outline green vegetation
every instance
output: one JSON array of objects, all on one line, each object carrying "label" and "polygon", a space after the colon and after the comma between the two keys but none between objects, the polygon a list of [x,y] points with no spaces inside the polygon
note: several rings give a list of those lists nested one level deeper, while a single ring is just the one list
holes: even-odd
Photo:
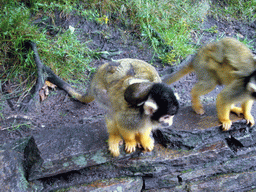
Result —
[{"label": "green vegetation", "polygon": [[256,8],[256,0],[249,0],[251,1],[245,0],[216,0],[218,1],[214,1],[211,14],[212,14],[217,18],[222,18],[230,20],[235,19],[241,20],[245,22],[252,22],[256,20],[256,14],[255,16]]},{"label": "green vegetation", "polygon": [[[131,7],[133,6],[135,11],[137,10],[135,17],[135,21],[140,24],[142,32],[142,36],[149,38],[152,45],[163,61],[167,63],[171,64],[177,60],[184,58],[189,54],[191,54],[194,50],[194,46],[188,42],[192,42],[191,33],[192,29],[198,29],[206,14],[210,4],[206,1],[198,2],[179,0],[173,0],[169,1],[163,0],[158,1],[150,0],[131,0]],[[163,49],[158,49],[161,47],[161,43],[173,48],[168,53]],[[155,34],[157,32],[163,42],[160,41],[158,36],[157,38]]]},{"label": "green vegetation", "polygon": [[[54,4],[54,2],[48,3],[35,3],[29,8],[21,3],[11,1],[0,8],[0,35],[1,39],[0,56],[0,74],[1,84],[9,80],[12,84],[16,84],[15,89],[11,90],[11,94],[18,95],[24,92],[23,88],[31,89],[35,82],[36,74],[36,66],[35,66],[32,52],[27,50],[26,44],[30,39],[37,43],[38,48],[41,59],[44,63],[52,68],[56,74],[68,81],[78,83],[78,79],[84,80],[88,78],[88,74],[94,71],[94,68],[90,67],[89,64],[98,53],[88,49],[86,42],[79,41],[73,29],[64,30],[56,26],[53,30],[58,32],[53,38],[50,34],[48,34],[46,29],[41,29],[34,24],[32,24],[32,21],[37,18],[43,16],[43,20],[49,18],[54,22],[54,10],[58,9],[62,11],[61,14],[69,14],[73,7],[71,4]],[[89,14],[89,12],[82,11],[81,14]],[[34,16],[30,17],[32,13]]]},{"label": "green vegetation", "polygon": [[19,83],[26,82],[26,78],[34,75],[35,71],[33,64],[33,58],[31,53],[27,53],[24,49],[24,41],[28,39],[34,39],[37,34],[36,27],[30,24],[29,13],[28,9],[23,6],[18,7],[14,7],[13,3],[5,6],[2,6],[0,14],[0,30],[1,28],[0,35],[1,39],[0,56],[0,70],[4,72],[0,74],[1,79],[18,81]]},{"label": "green vegetation", "polygon": [[[93,59],[97,58],[103,53],[89,49],[86,42],[81,42],[76,35],[80,32],[73,26],[67,30],[55,25],[55,19],[56,11],[62,17],[68,17],[72,14],[79,15],[95,21],[102,25],[112,24],[116,21],[121,21],[130,28],[139,32],[141,38],[149,43],[155,51],[155,55],[161,59],[165,63],[171,64],[177,63],[188,55],[194,52],[200,39],[200,35],[197,32],[208,13],[216,17],[231,18],[245,20],[250,22],[255,20],[255,13],[256,1],[236,0],[215,1],[205,0],[198,1],[192,0],[93,0],[89,0],[83,3],[78,0],[71,1],[67,0],[54,1],[46,0],[29,0],[25,1],[19,0],[15,1],[8,1],[0,3],[0,76],[1,84],[8,82],[15,86],[11,91],[12,94],[17,95],[24,94],[24,86],[28,92],[35,83],[36,75],[37,74],[32,52],[27,49],[25,45],[28,40],[32,40],[36,42],[38,47],[39,53],[43,63],[51,67],[55,73],[67,81],[76,85],[82,83],[87,79],[89,74],[95,70],[89,65]],[[51,20],[52,24],[51,26],[40,27],[34,21],[41,18],[43,22]],[[214,26],[205,31],[216,33],[218,29]],[[55,34],[53,35],[49,34],[49,27]],[[198,36],[196,37],[193,42],[192,35]]]}]

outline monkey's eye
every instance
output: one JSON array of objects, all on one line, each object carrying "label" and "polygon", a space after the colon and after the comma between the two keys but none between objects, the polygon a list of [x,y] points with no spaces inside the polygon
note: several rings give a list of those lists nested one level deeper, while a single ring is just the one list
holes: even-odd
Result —
[{"label": "monkey's eye", "polygon": [[252,95],[252,97],[256,98],[256,92],[254,92],[250,95]]},{"label": "monkey's eye", "polygon": [[170,118],[170,116],[168,115],[166,115],[162,117],[164,121],[165,120]]}]

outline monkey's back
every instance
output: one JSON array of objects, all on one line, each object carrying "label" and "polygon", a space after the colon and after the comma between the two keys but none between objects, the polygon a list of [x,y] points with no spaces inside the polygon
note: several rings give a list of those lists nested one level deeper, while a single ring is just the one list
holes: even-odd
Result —
[{"label": "monkey's back", "polygon": [[242,71],[250,73],[255,69],[255,64],[254,57],[250,49],[241,42],[233,38],[226,38],[219,42],[223,44],[222,46],[225,47],[224,52],[225,57],[227,61],[223,61],[228,65],[232,66],[235,70],[240,71]]},{"label": "monkey's back", "polygon": [[[244,44],[233,38],[225,38],[217,42],[211,43],[200,49],[197,54],[192,64],[194,69],[198,75],[199,79],[206,79],[208,75],[213,76],[211,77],[217,78],[218,83],[227,85],[239,77],[233,72],[239,72],[247,75],[251,73],[255,68],[255,62],[253,58],[253,55],[249,48],[247,48]],[[208,71],[207,74],[199,72],[201,71]]]},{"label": "monkey's back", "polygon": [[91,85],[91,90],[95,96],[96,100],[100,103],[104,105],[108,102],[110,102],[113,111],[119,111],[127,109],[128,105],[124,98],[124,92],[126,88],[130,85],[134,83],[143,82],[151,82],[157,83],[162,81],[158,74],[155,68],[149,64],[141,60],[135,59],[121,59],[113,62],[106,63],[99,67],[92,80]]}]

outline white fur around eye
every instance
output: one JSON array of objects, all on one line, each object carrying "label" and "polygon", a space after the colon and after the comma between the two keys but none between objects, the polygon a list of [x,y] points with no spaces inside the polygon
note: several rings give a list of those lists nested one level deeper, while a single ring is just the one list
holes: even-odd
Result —
[{"label": "white fur around eye", "polygon": [[169,124],[167,125],[170,126],[173,124],[173,117],[175,116],[167,115],[162,117],[159,119],[160,124],[161,123]]}]

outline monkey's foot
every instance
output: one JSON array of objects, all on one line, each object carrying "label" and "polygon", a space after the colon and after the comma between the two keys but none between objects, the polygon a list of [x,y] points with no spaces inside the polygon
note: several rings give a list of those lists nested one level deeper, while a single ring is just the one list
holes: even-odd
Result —
[{"label": "monkey's foot", "polygon": [[251,127],[252,126],[255,124],[254,117],[250,114],[248,115],[244,115],[245,120],[246,119],[248,125],[249,123]]},{"label": "monkey's foot", "polygon": [[145,151],[149,151],[149,152],[153,150],[154,148],[154,140],[150,138],[145,141],[141,143]]},{"label": "monkey's foot", "polygon": [[192,107],[195,112],[196,113],[200,115],[203,115],[205,112],[203,108],[203,106],[199,105],[201,106],[192,105]]},{"label": "monkey's foot", "polygon": [[115,157],[118,157],[120,154],[119,145],[122,145],[123,143],[123,141],[120,136],[111,135],[110,134],[108,143],[109,147],[109,150],[111,154]]},{"label": "monkey's foot", "polygon": [[109,143],[109,149],[110,153],[114,156],[112,157],[118,157],[120,155],[119,144],[119,143],[115,144],[111,144],[111,146]]},{"label": "monkey's foot", "polygon": [[243,111],[241,107],[232,107],[231,110],[231,112],[235,113],[238,117],[242,114],[243,114]]},{"label": "monkey's foot", "polygon": [[222,124],[222,130],[225,131],[229,130],[232,124],[232,121],[230,120],[220,120]]},{"label": "monkey's foot", "polygon": [[129,153],[135,152],[137,143],[135,142],[137,141],[128,141],[130,142],[125,141],[125,150],[128,154]]}]

